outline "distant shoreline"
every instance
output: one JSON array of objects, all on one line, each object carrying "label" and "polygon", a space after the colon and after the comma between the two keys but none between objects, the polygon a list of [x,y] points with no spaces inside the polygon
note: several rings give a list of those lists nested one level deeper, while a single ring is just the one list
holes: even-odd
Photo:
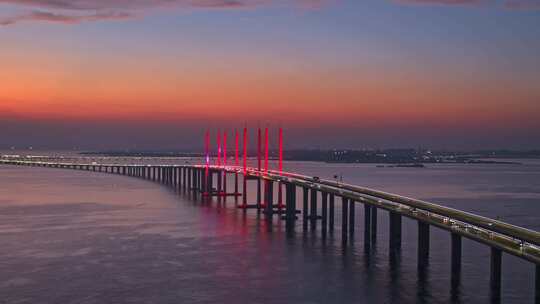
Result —
[{"label": "distant shoreline", "polygon": [[[477,155],[480,157],[461,156],[457,154],[451,155],[447,152],[442,156],[432,156],[428,158],[424,156],[410,155],[405,156],[401,155],[399,157],[393,156],[387,157],[387,154],[378,154],[374,157],[330,159],[321,153],[323,152],[317,151],[318,155],[313,155],[312,151],[301,152],[295,151],[292,153],[285,152],[284,160],[289,161],[309,161],[333,164],[379,164],[394,165],[391,167],[423,167],[427,164],[473,164],[516,165],[522,165],[522,163],[514,161],[492,160],[484,155]],[[88,156],[119,157],[140,157],[153,158],[166,157],[189,158],[200,158],[205,156],[201,153],[185,152],[169,152],[147,151],[97,151],[95,152],[80,152],[79,155]],[[540,157],[515,157],[506,157],[510,159],[539,159]],[[276,155],[271,155],[270,160],[277,160]],[[505,157],[495,157],[498,159],[504,159]],[[255,158],[251,154],[248,158]]]}]

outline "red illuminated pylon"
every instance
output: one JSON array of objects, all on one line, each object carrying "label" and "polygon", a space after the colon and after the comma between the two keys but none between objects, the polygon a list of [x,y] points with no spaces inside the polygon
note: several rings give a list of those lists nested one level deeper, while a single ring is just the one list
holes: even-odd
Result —
[{"label": "red illuminated pylon", "polygon": [[226,166],[227,166],[227,133],[228,132],[224,131],[223,138],[223,165]]},{"label": "red illuminated pylon", "polygon": [[209,148],[210,142],[210,135],[208,129],[205,136],[205,182],[204,180],[205,186],[205,193],[207,193],[208,187],[209,168],[210,160],[209,150],[211,149]]},{"label": "red illuminated pylon", "polygon": [[244,175],[248,174],[247,173],[247,143],[248,139],[247,134],[247,127],[244,127],[243,142],[243,157],[244,155],[243,162],[243,167]]},{"label": "red illuminated pylon", "polygon": [[235,166],[239,166],[239,137],[238,130],[235,129]]},{"label": "red illuminated pylon", "polygon": [[283,131],[281,127],[279,129],[279,170],[280,174],[282,173],[283,169]]},{"label": "red illuminated pylon", "polygon": [[221,166],[221,133],[218,129],[217,140],[217,149],[218,147],[217,156],[217,165],[218,167]]},{"label": "red illuminated pylon", "polygon": [[264,172],[267,173],[268,171],[269,150],[269,138],[268,127],[266,127],[265,130],[265,157]]},{"label": "red illuminated pylon", "polygon": [[[279,171],[280,175],[282,174],[283,170],[283,131],[281,127],[279,129]],[[283,206],[282,193],[282,184],[278,182],[278,206],[280,210],[281,209],[285,206]]]},{"label": "red illuminated pylon", "polygon": [[243,136],[243,159],[243,170],[244,174],[243,181],[243,208],[247,208],[247,143],[248,139],[247,132],[247,127],[244,127]]},{"label": "red illuminated pylon", "polygon": [[261,129],[259,126],[258,131],[258,143],[257,152],[258,168],[259,173],[261,170]]}]

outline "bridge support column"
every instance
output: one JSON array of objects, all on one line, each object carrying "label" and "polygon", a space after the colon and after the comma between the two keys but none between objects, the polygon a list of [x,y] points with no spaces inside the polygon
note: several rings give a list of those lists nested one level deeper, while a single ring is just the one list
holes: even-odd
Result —
[{"label": "bridge support column", "polygon": [[424,222],[418,221],[418,266],[424,268],[428,265],[429,261],[430,233],[430,225]]},{"label": "bridge support column", "polygon": [[234,188],[235,197],[236,199],[239,192],[238,176],[238,172],[235,172],[235,173],[234,177],[235,175]]},{"label": "bridge support column", "polygon": [[322,227],[321,229],[323,238],[325,238],[327,234],[328,222],[328,193],[326,192],[321,192],[322,200]]},{"label": "bridge support column", "polygon": [[389,232],[390,230],[389,247],[390,253],[393,253],[400,250],[401,248],[401,238],[402,222],[401,215],[397,214],[398,213],[389,212]]},{"label": "bridge support column", "polygon": [[354,241],[355,227],[355,206],[356,204],[354,200],[350,199],[349,200],[349,235],[352,243]]},{"label": "bridge support column", "polygon": [[317,224],[317,217],[318,219],[317,212],[317,198],[318,194],[316,189],[312,188],[310,192],[310,222],[311,230],[316,230]]},{"label": "bridge support column", "polygon": [[286,199],[286,212],[285,216],[286,224],[286,228],[287,232],[292,232],[294,229],[296,217],[296,186],[293,184],[289,183],[285,183]]},{"label": "bridge support column", "polygon": [[349,203],[347,198],[342,197],[342,232],[342,243],[346,245],[348,238],[348,207]]},{"label": "bridge support column", "polygon": [[190,191],[191,191],[191,179],[193,175],[191,174],[191,170],[194,170],[190,168],[187,168],[186,174],[187,174],[188,181],[186,185],[187,190]]},{"label": "bridge support column", "polygon": [[501,296],[501,289],[502,267],[502,251],[494,247],[491,247],[490,280],[491,294],[491,298],[492,302],[496,303],[500,302]]},{"label": "bridge support column", "polygon": [[194,192],[196,192],[198,181],[198,170],[195,168],[193,168],[192,171],[192,179],[191,190]]},{"label": "bridge support column", "polygon": [[540,264],[536,264],[535,279],[535,301],[536,304],[540,304]]},{"label": "bridge support column", "polygon": [[261,178],[259,175],[257,178],[257,199],[256,204],[258,209],[261,208],[261,199],[262,201],[261,194]]},{"label": "bridge support column", "polygon": [[242,206],[244,207],[243,210],[246,211],[247,211],[247,177],[245,172],[243,175],[243,187],[242,192],[243,190],[242,197]]},{"label": "bridge support column", "polygon": [[334,231],[335,209],[335,195],[332,193],[331,192],[329,199],[329,231],[332,232]]},{"label": "bridge support column", "polygon": [[266,180],[264,181],[265,185],[265,201],[266,213],[267,217],[271,219],[273,215],[273,204],[274,206],[273,197],[273,181],[271,180]]},{"label": "bridge support column", "polygon": [[217,172],[217,194],[220,195],[223,193],[222,184],[223,186],[223,173],[219,168]]},{"label": "bridge support column", "polygon": [[462,246],[462,239],[460,235],[455,233],[451,233],[451,290],[457,290],[459,286],[461,278],[461,268]]},{"label": "bridge support column", "polygon": [[308,225],[309,211],[308,204],[309,194],[309,190],[307,187],[303,187],[303,208],[302,213],[303,217],[303,230],[307,230]]},{"label": "bridge support column", "polygon": [[186,175],[187,177],[187,168],[182,168],[182,188],[185,192],[186,189],[187,181]]},{"label": "bridge support column", "polygon": [[377,209],[375,206],[371,206],[371,241],[372,243],[376,243],[377,235]]},{"label": "bridge support column", "polygon": [[225,195],[226,198],[227,192],[227,172],[224,168],[223,171],[223,188],[222,190]]},{"label": "bridge support column", "polygon": [[364,203],[364,244],[365,248],[370,248],[371,244],[371,235],[372,221],[371,223],[373,207]]},{"label": "bridge support column", "polygon": [[198,192],[202,190],[201,186],[202,182],[202,177],[203,175],[201,170],[197,168],[194,169],[194,174],[193,181],[194,179],[193,188],[194,192]]}]

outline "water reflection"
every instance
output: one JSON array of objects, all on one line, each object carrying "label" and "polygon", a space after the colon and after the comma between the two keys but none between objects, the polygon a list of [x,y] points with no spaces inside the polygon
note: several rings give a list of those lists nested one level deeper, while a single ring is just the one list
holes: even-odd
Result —
[{"label": "water reflection", "polygon": [[[152,183],[118,176],[24,168],[24,174],[17,169],[0,177],[4,187],[0,192],[11,205],[0,207],[0,258],[6,263],[0,263],[0,293],[6,296],[6,302],[75,302],[84,300],[90,303],[108,302],[112,299],[143,303],[151,302],[168,303],[261,303],[342,303],[365,302],[400,303],[461,303],[490,302],[489,285],[484,272],[475,265],[486,265],[486,256],[476,249],[464,248],[464,268],[459,270],[460,275],[451,276],[448,234],[439,235],[433,230],[429,264],[417,267],[416,223],[404,220],[402,245],[390,250],[388,214],[378,212],[378,242],[365,242],[362,208],[358,208],[354,236],[343,247],[339,205],[336,211],[336,229],[322,238],[320,226],[305,230],[300,218],[294,230],[286,235],[285,222],[276,216],[270,218],[257,210],[238,211],[236,198],[206,197],[189,192],[169,190]],[[519,294],[520,274],[509,273],[504,294],[509,294],[508,303],[523,303],[528,297]],[[25,197],[8,189],[18,189],[22,180],[28,189]],[[521,267],[508,258],[508,265]],[[465,284],[461,278],[469,278]],[[36,208],[38,202],[43,208]]]}]

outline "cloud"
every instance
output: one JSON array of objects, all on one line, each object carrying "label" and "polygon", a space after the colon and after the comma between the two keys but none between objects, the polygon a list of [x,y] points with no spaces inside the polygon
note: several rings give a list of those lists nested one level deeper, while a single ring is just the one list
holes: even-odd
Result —
[{"label": "cloud", "polygon": [[434,5],[449,5],[449,6],[453,5],[460,6],[467,5],[472,6],[481,5],[489,3],[494,3],[494,1],[492,0],[394,0],[394,2],[402,3],[403,4]]},{"label": "cloud", "polygon": [[276,3],[286,3],[287,5],[296,4],[303,8],[312,9],[319,8],[329,0],[218,0],[0,0],[0,4],[5,4],[14,5],[30,11],[25,11],[17,15],[0,18],[0,25],[11,25],[21,21],[43,21],[72,24],[88,21],[113,20],[127,19],[141,14],[148,10],[166,7],[176,7],[188,9],[236,9],[249,8]]},{"label": "cloud", "polygon": [[175,5],[177,6],[209,8],[226,8],[250,6],[270,1],[260,0],[0,0],[0,3],[24,6],[33,8],[48,9],[77,10],[128,10],[150,8]]},{"label": "cloud", "polygon": [[504,6],[508,9],[519,10],[540,10],[540,0],[508,0],[504,2]]},{"label": "cloud", "polygon": [[540,9],[540,0],[393,0],[393,2],[404,4],[415,5],[434,5],[457,6],[482,6],[489,5],[498,8],[510,9],[515,10],[531,10]]},{"label": "cloud", "polygon": [[87,15],[70,15],[60,14],[44,11],[33,11],[31,12],[11,17],[0,19],[0,25],[11,25],[21,21],[44,21],[61,23],[72,24],[88,21],[109,20],[116,20],[125,19],[133,17],[131,14],[122,12],[103,12]]}]

